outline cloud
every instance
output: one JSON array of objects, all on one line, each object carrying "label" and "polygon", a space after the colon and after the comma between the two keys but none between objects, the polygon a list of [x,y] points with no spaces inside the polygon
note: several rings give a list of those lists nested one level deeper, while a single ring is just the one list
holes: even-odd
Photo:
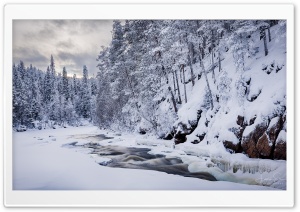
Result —
[{"label": "cloud", "polygon": [[98,71],[96,67],[96,65],[97,63],[95,58],[93,58],[94,55],[88,52],[79,53],[81,52],[76,53],[58,52],[56,60],[58,60],[59,61],[61,65],[65,66],[67,69],[68,73],[75,73],[78,75],[82,75],[83,66],[86,65],[90,73],[90,77]]},{"label": "cloud", "polygon": [[81,74],[83,65],[87,65],[90,71],[90,75],[94,74],[98,71],[96,67],[97,63],[96,58],[101,50],[101,46],[108,46],[111,40],[112,20],[13,20],[13,61],[17,63],[19,60],[23,60],[25,64],[31,64],[45,71],[50,61],[50,55],[53,55],[56,63],[56,68],[57,72],[61,72],[64,65],[70,72]]},{"label": "cloud", "polygon": [[61,41],[57,42],[56,46],[59,48],[73,48],[75,46],[72,40],[70,39],[69,39],[65,41]]},{"label": "cloud", "polygon": [[[20,47],[13,50],[13,61],[17,63],[18,62],[21,60],[27,65],[32,64],[36,66],[39,65],[48,63],[49,59],[44,55],[42,53],[35,49],[29,49],[24,47]],[[26,64],[27,63],[29,64]]]}]

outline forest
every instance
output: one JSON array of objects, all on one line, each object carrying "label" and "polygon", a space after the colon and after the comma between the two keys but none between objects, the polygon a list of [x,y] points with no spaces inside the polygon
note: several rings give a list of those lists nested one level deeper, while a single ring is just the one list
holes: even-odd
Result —
[{"label": "forest", "polygon": [[250,157],[285,159],[286,107],[286,66],[286,21],[280,20],[129,20],[123,21],[115,20],[113,24],[111,45],[101,48],[99,55],[95,55],[99,70],[96,78],[88,76],[88,68],[83,66],[83,78],[67,77],[67,67],[62,70],[56,70],[54,58],[51,54],[48,70],[41,70],[31,65],[27,68],[22,61],[13,65],[13,128],[23,125],[29,128],[51,128],[73,126],[79,126],[83,120],[87,120],[103,129],[109,129],[120,132],[137,132],[141,134],[153,134],[162,139],[174,139],[175,144],[186,142],[194,144],[203,143],[207,144],[221,142],[231,152],[244,152]]}]

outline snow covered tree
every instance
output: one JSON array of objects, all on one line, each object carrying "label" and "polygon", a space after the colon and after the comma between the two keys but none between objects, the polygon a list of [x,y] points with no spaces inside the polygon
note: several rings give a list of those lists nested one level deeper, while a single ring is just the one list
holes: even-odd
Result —
[{"label": "snow covered tree", "polygon": [[88,80],[88,71],[86,65],[84,65],[83,68],[83,72],[81,93],[81,104],[80,109],[81,107],[80,116],[81,114],[83,118],[90,118],[91,116],[91,105],[90,103],[91,99],[90,88]]},{"label": "snow covered tree", "polygon": [[63,91],[63,94],[65,98],[65,100],[67,100],[68,102],[69,96],[69,90],[68,81],[67,72],[65,67],[63,67],[63,81],[62,79],[63,89],[62,87]]}]

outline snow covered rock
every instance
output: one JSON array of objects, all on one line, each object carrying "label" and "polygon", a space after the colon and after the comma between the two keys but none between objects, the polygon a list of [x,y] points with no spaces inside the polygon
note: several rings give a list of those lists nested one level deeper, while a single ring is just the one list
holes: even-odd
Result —
[{"label": "snow covered rock", "polygon": [[261,157],[269,157],[271,155],[272,149],[272,145],[273,145],[267,133],[265,132],[258,140],[257,145],[256,143],[256,147]]},{"label": "snow covered rock", "polygon": [[228,149],[232,150],[236,153],[238,153],[242,152],[241,144],[240,142],[236,143],[232,141],[229,141],[225,140],[224,142],[223,140],[223,144],[226,149]]},{"label": "snow covered rock", "polygon": [[260,137],[262,137],[265,131],[267,130],[268,126],[266,122],[264,121],[260,123],[259,123],[249,126],[247,126],[243,134],[241,145],[246,154],[251,158],[257,158],[261,155],[260,154],[256,146],[257,143]]},{"label": "snow covered rock", "polygon": [[239,126],[243,127],[244,125],[244,117],[239,115],[238,116],[236,122]]},{"label": "snow covered rock", "polygon": [[272,155],[274,148],[273,148],[275,144],[276,139],[282,127],[282,118],[280,117],[276,117],[271,120],[271,121],[268,128],[261,138],[260,136],[256,146],[262,158],[266,157],[268,158],[272,157]]},{"label": "snow covered rock", "polygon": [[274,159],[282,160],[286,160],[286,132],[283,130],[281,130],[276,140],[274,152]]}]

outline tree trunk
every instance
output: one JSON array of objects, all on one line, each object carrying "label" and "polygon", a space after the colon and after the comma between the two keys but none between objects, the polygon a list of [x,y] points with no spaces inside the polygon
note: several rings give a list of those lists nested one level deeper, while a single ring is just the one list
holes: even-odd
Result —
[{"label": "tree trunk", "polygon": [[268,29],[268,34],[269,42],[271,42],[271,38],[270,27]]},{"label": "tree trunk", "polygon": [[192,86],[194,86],[195,82],[194,80],[195,78],[193,70],[193,66],[194,52],[194,47],[192,42],[190,42],[189,45],[189,52],[190,54],[188,56],[188,60],[190,67],[191,72],[191,76]]},{"label": "tree trunk", "polygon": [[183,83],[183,78],[182,80],[183,76],[182,78],[182,73],[181,69],[179,69],[180,75],[180,82]]},{"label": "tree trunk", "polygon": [[219,69],[219,73],[221,70],[221,54],[219,49],[218,53],[218,57]]},{"label": "tree trunk", "polygon": [[181,65],[182,72],[183,76],[184,92],[185,98],[185,103],[187,103],[187,98],[186,89],[185,76],[184,65]]},{"label": "tree trunk", "polygon": [[267,40],[266,36],[265,29],[262,30],[264,30],[263,35],[264,46],[265,56],[269,55],[268,54]]},{"label": "tree trunk", "polygon": [[[171,99],[174,109],[175,113],[177,113],[176,101],[175,100],[172,90],[170,85],[168,85],[168,89],[171,95]],[[166,72],[165,72],[163,68],[164,77],[165,75],[166,80],[168,80],[168,76]]]},{"label": "tree trunk", "polygon": [[195,83],[194,79],[195,79],[193,71],[192,62],[190,57],[188,54],[188,60],[190,67],[191,73],[191,77],[192,85],[193,87]]},{"label": "tree trunk", "polygon": [[203,62],[201,59],[202,58],[198,58],[200,59],[200,66],[202,69],[202,71],[205,77],[208,89],[209,95],[209,99],[211,108],[213,111],[213,106],[214,108],[213,103],[212,94],[209,83],[207,76],[206,70],[205,70]]},{"label": "tree trunk", "polygon": [[181,104],[182,102],[181,101],[181,97],[179,85],[177,72],[175,69],[175,76],[177,85],[178,97],[178,103]]},{"label": "tree trunk", "polygon": [[172,73],[173,77],[173,81],[174,93],[176,96],[176,88],[175,79],[175,75],[173,71]]},{"label": "tree trunk", "polygon": [[171,98],[175,113],[177,113],[178,110],[177,109],[176,103],[172,90],[170,86],[168,86],[168,89],[171,95]]},{"label": "tree trunk", "polygon": [[215,78],[214,65],[215,65],[214,62],[214,56],[213,49],[211,50],[212,60],[212,79],[214,80],[214,84],[216,82]]}]

